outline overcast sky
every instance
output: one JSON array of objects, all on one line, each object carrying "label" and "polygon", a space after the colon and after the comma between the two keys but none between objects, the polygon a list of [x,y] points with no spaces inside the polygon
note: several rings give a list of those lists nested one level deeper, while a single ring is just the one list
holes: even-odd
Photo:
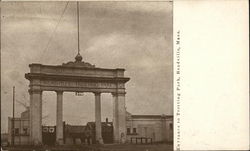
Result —
[{"label": "overcast sky", "polygon": [[[133,114],[163,114],[172,115],[173,110],[172,95],[172,27],[172,2],[80,2],[80,47],[83,60],[101,68],[126,68],[125,76],[132,78],[126,85],[126,105],[127,111]],[[12,86],[15,85],[16,89],[16,97],[18,101],[29,103],[28,87],[29,83],[24,77],[24,74],[29,72],[29,64],[34,63],[38,63],[50,65],[59,65],[69,61],[73,61],[77,53],[77,41],[76,2],[55,2],[2,2],[1,19],[1,82],[2,108],[1,112],[2,126],[2,132],[7,132],[7,117],[12,115]],[[69,124],[73,124],[77,125],[84,124],[89,121],[94,121],[94,94],[88,92],[82,96],[77,96],[73,93],[64,93],[63,119]],[[43,124],[50,125],[55,125],[56,109],[56,92],[43,92],[43,116],[49,115],[43,119]],[[112,121],[112,98],[111,94],[102,94],[102,117],[103,121],[107,117]],[[21,105],[16,102],[16,116],[26,109]]]}]

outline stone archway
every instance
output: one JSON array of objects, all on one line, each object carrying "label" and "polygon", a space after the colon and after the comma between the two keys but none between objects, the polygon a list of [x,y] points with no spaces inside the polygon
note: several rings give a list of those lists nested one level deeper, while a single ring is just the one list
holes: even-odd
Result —
[{"label": "stone archway", "polygon": [[83,62],[80,53],[74,58],[77,59],[73,62],[64,63],[61,65],[54,66],[50,65],[34,64],[29,65],[30,69],[30,73],[25,73],[25,78],[30,81],[29,89],[30,97],[30,142],[35,145],[42,144],[42,91],[55,91],[57,94],[57,104],[56,127],[57,131],[56,136],[57,143],[62,144],[63,142],[63,119],[62,115],[63,101],[63,92],[92,92],[95,97],[95,114],[96,134],[96,138],[99,143],[103,143],[101,133],[101,93],[112,93],[113,97],[113,115],[114,137],[114,143],[122,143],[121,136],[126,133],[126,127],[125,94],[125,83],[131,78],[124,77],[124,73],[125,69],[118,68],[114,69],[97,68],[89,63]]}]

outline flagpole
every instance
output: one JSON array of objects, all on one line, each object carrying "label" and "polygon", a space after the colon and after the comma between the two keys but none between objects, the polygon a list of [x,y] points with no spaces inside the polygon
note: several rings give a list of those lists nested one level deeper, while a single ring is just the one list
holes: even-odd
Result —
[{"label": "flagpole", "polygon": [[79,42],[80,44],[79,40],[80,42],[79,37],[79,1],[77,1],[77,25],[78,39],[78,55],[80,52],[80,45]]}]

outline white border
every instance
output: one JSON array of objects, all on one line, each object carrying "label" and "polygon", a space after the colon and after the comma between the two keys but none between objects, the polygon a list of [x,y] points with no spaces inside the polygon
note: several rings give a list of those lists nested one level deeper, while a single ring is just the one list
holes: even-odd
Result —
[{"label": "white border", "polygon": [[[216,1],[206,0],[201,1],[193,0],[180,0],[174,2],[174,53],[175,55],[178,47],[175,43],[176,39],[176,32],[180,29],[181,61],[181,100],[180,111],[181,115],[180,142],[180,150],[249,150],[249,71],[249,41],[248,0],[220,0]],[[177,149],[177,135],[176,96],[176,87],[175,78],[174,83],[174,111],[175,127],[174,148]],[[175,72],[176,68],[176,57],[174,63],[174,76],[177,76]]]}]

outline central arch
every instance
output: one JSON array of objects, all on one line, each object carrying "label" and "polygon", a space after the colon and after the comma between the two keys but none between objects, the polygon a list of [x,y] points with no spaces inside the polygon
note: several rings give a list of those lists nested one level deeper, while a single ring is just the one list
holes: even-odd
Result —
[{"label": "central arch", "polygon": [[30,143],[35,145],[42,144],[42,91],[55,91],[57,95],[56,128],[57,128],[56,135],[56,140],[58,144],[63,144],[63,120],[62,122],[63,94],[65,92],[90,92],[94,94],[95,100],[95,123],[96,139],[99,143],[103,143],[101,132],[101,93],[111,93],[113,97],[113,115],[114,137],[114,143],[124,143],[126,139],[126,127],[125,94],[125,84],[130,78],[124,76],[125,69],[118,68],[114,69],[97,68],[89,63],[81,61],[83,60],[79,53],[76,57],[74,62],[63,63],[62,65],[52,66],[53,65],[31,64],[29,65],[30,69],[30,73],[25,73],[25,78],[30,81],[29,89],[30,97],[30,132],[31,136],[30,139]]}]

